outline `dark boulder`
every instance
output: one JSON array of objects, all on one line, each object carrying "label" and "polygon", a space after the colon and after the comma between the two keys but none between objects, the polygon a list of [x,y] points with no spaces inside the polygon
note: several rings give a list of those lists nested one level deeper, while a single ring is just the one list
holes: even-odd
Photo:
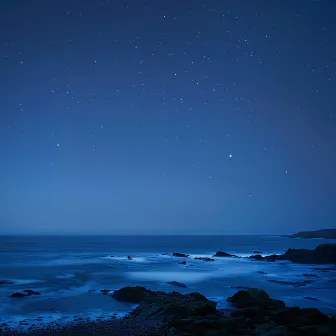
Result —
[{"label": "dark boulder", "polygon": [[127,257],[128,260],[132,260],[133,258],[130,256]]},{"label": "dark boulder", "polygon": [[263,258],[260,254],[255,254],[257,255],[252,255],[248,257],[249,259],[258,260],[264,260],[264,256]]},{"label": "dark boulder", "polygon": [[187,254],[176,252],[175,251],[172,255],[175,257],[189,257],[189,255]]},{"label": "dark boulder", "polygon": [[185,295],[177,292],[168,293],[160,292],[151,292],[131,314],[131,316],[140,318],[153,319],[153,320],[169,322],[179,319],[183,319],[192,316],[203,316],[209,314],[216,313],[216,303],[207,299],[207,298],[198,293],[193,293]]},{"label": "dark boulder", "polygon": [[315,308],[302,308],[300,311],[300,316],[299,314],[298,321],[299,321],[301,325],[309,326],[310,325],[328,325],[329,321],[329,317],[325,314]]},{"label": "dark boulder", "polygon": [[27,294],[19,293],[21,292],[16,292],[10,295],[11,298],[22,298],[27,296]]},{"label": "dark boulder", "polygon": [[300,308],[298,307],[286,307],[272,312],[272,319],[276,324],[281,325],[288,325],[292,323],[296,320],[300,313]]},{"label": "dark boulder", "polygon": [[215,261],[215,259],[207,257],[196,257],[193,259],[197,260],[208,261]]},{"label": "dark boulder", "polygon": [[180,283],[176,281],[170,281],[172,282],[167,282],[168,284],[179,287],[183,288],[187,288],[188,287],[184,284]]},{"label": "dark boulder", "polygon": [[121,301],[134,303],[138,303],[142,302],[145,298],[147,296],[151,294],[152,292],[144,287],[140,286],[136,286],[132,287],[133,286],[129,286],[125,287],[115,291],[112,295],[116,300]]},{"label": "dark boulder", "polygon": [[185,261],[181,261],[183,262],[179,262],[179,264],[186,265],[188,263]]},{"label": "dark boulder", "polygon": [[232,296],[226,300],[231,303],[238,308],[258,307],[262,307],[265,309],[278,309],[285,308],[284,302],[279,300],[271,299],[265,291],[260,289],[254,288],[250,288],[247,290],[241,290],[236,293]]},{"label": "dark boulder", "polygon": [[215,257],[237,257],[237,256],[227,253],[223,251],[217,251],[215,255],[212,256]]}]

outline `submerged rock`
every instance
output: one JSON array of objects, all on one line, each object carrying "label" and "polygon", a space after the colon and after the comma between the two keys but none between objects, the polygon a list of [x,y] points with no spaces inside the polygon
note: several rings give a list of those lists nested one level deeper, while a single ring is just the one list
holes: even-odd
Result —
[{"label": "submerged rock", "polygon": [[305,286],[313,282],[312,280],[299,281],[295,282],[289,281],[277,280],[269,279],[268,281],[270,282],[279,284],[284,285],[291,285],[295,287],[300,287]]},{"label": "submerged rock", "polygon": [[15,298],[22,298],[27,296],[28,295],[23,293],[17,292],[16,292],[12,294],[8,297]]},{"label": "submerged rock", "polygon": [[172,255],[175,257],[189,257],[189,255],[187,254],[176,252],[175,251]]},{"label": "submerged rock", "polygon": [[167,282],[168,284],[179,287],[183,288],[187,288],[188,287],[184,284],[180,283],[176,281],[170,281],[172,282]]},{"label": "submerged rock", "polygon": [[208,261],[215,261],[215,259],[207,257],[196,257],[193,259],[197,260]]},{"label": "submerged rock", "polygon": [[215,257],[236,257],[238,256],[227,253],[223,251],[217,251],[215,255],[212,256]]},{"label": "submerged rock", "polygon": [[14,282],[6,280],[0,280],[0,285],[13,285],[14,283]]},{"label": "submerged rock", "polygon": [[188,263],[185,261],[180,262],[178,263],[181,264],[186,265]]},{"label": "submerged rock", "polygon": [[132,260],[133,258],[130,256],[127,257],[128,260]]}]

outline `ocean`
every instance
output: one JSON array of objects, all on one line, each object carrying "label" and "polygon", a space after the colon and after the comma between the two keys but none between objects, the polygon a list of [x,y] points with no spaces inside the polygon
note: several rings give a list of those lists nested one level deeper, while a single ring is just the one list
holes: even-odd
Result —
[{"label": "ocean", "polygon": [[[81,317],[107,319],[112,315],[122,316],[134,308],[134,305],[117,302],[111,296],[100,293],[102,289],[114,290],[129,285],[140,285],[153,290],[171,291],[176,290],[183,293],[198,292],[217,302],[219,308],[227,308],[226,298],[239,290],[233,287],[255,287],[265,289],[271,297],[283,300],[288,306],[316,307],[327,313],[336,314],[336,283],[329,280],[336,280],[336,271],[315,271],[313,267],[325,267],[329,265],[302,265],[289,262],[276,262],[254,261],[243,258],[217,258],[211,262],[194,260],[194,257],[212,256],[215,252],[220,250],[243,257],[255,254],[254,251],[261,251],[263,255],[283,253],[289,248],[313,248],[328,241],[321,239],[292,239],[275,236],[102,236],[0,236],[0,281],[10,281],[14,284],[0,284],[0,325],[5,323],[10,326],[23,325],[42,325],[52,321],[65,322]],[[292,285],[275,283],[268,280],[277,280],[293,282],[308,280],[303,274],[317,274],[310,278],[311,283],[298,287]],[[42,294],[18,299],[8,297],[13,293],[22,291],[29,288]],[[177,281],[187,285],[187,289],[168,285],[169,281]],[[189,258],[178,258],[170,255],[174,252],[191,254]],[[187,265],[178,264],[183,260],[187,260]]]}]

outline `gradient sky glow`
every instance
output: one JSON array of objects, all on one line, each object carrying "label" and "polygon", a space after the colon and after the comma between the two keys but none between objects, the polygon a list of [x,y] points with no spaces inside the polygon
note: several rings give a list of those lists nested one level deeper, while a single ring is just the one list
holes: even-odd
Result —
[{"label": "gradient sky glow", "polygon": [[336,2],[332,0],[273,0],[229,1],[207,0],[142,1],[72,0],[47,1],[2,0],[0,8],[0,233],[95,234],[284,234],[302,230],[335,227],[336,189],[336,22],[334,18]]}]

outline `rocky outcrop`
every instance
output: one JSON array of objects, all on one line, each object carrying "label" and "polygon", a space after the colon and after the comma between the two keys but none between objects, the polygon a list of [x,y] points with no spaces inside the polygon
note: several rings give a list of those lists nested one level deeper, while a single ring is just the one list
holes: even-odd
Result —
[{"label": "rocky outcrop", "polygon": [[27,296],[28,295],[18,292],[16,292],[12,294],[8,297],[13,298],[22,298]]},{"label": "rocky outcrop", "polygon": [[307,238],[305,239],[312,238],[317,238],[332,239],[336,239],[336,229],[321,229],[323,230],[311,231],[305,231],[297,233],[292,235],[286,236],[284,237],[293,238]]},{"label": "rocky outcrop", "polygon": [[184,284],[180,283],[176,281],[170,281],[172,282],[167,282],[168,284],[179,287],[183,288],[187,288],[188,287]]},{"label": "rocky outcrop", "polygon": [[238,256],[227,253],[223,251],[217,251],[215,255],[212,256],[215,257],[236,257]]},{"label": "rocky outcrop", "polygon": [[280,255],[275,255],[275,254],[263,257],[260,255],[253,255],[247,258],[254,260],[277,261],[285,260],[290,261],[295,263],[310,264],[336,264],[336,244],[324,244],[317,246],[314,250],[304,249],[288,249],[284,254]]},{"label": "rocky outcrop", "polygon": [[137,286],[133,287],[129,286],[120,289],[114,292],[112,295],[116,300],[121,301],[135,303],[139,303],[143,301],[146,297],[152,293],[149,289],[148,291],[145,287],[139,286]]},{"label": "rocky outcrop", "polygon": [[266,309],[280,309],[285,307],[284,301],[275,300],[270,298],[267,293],[263,290],[254,288],[250,288],[247,290],[241,290],[239,291],[231,297],[228,298],[227,301],[233,304],[235,307],[240,308],[258,307],[262,307]]},{"label": "rocky outcrop", "polygon": [[256,335],[267,336],[291,335],[295,336],[308,335],[328,335],[329,329],[335,327],[335,322],[317,309],[301,309],[297,307],[286,307],[284,302],[270,298],[266,292],[260,289],[254,288],[239,291],[227,299],[235,308],[229,313],[217,310],[215,302],[209,300],[199,293],[183,294],[177,292],[167,293],[155,291],[150,291],[143,287],[127,287],[116,291],[118,298],[130,302],[139,303],[139,306],[130,313],[129,317],[138,321],[154,321],[166,324],[173,331],[163,335],[194,335],[198,336],[233,335]]},{"label": "rocky outcrop", "polygon": [[33,290],[27,289],[29,290],[23,290],[23,293],[19,292],[16,292],[10,295],[9,297],[14,298],[21,298],[33,295],[40,295],[42,294]]},{"label": "rocky outcrop", "polygon": [[172,255],[175,257],[189,257],[189,255],[187,254],[176,252],[175,251]]}]

